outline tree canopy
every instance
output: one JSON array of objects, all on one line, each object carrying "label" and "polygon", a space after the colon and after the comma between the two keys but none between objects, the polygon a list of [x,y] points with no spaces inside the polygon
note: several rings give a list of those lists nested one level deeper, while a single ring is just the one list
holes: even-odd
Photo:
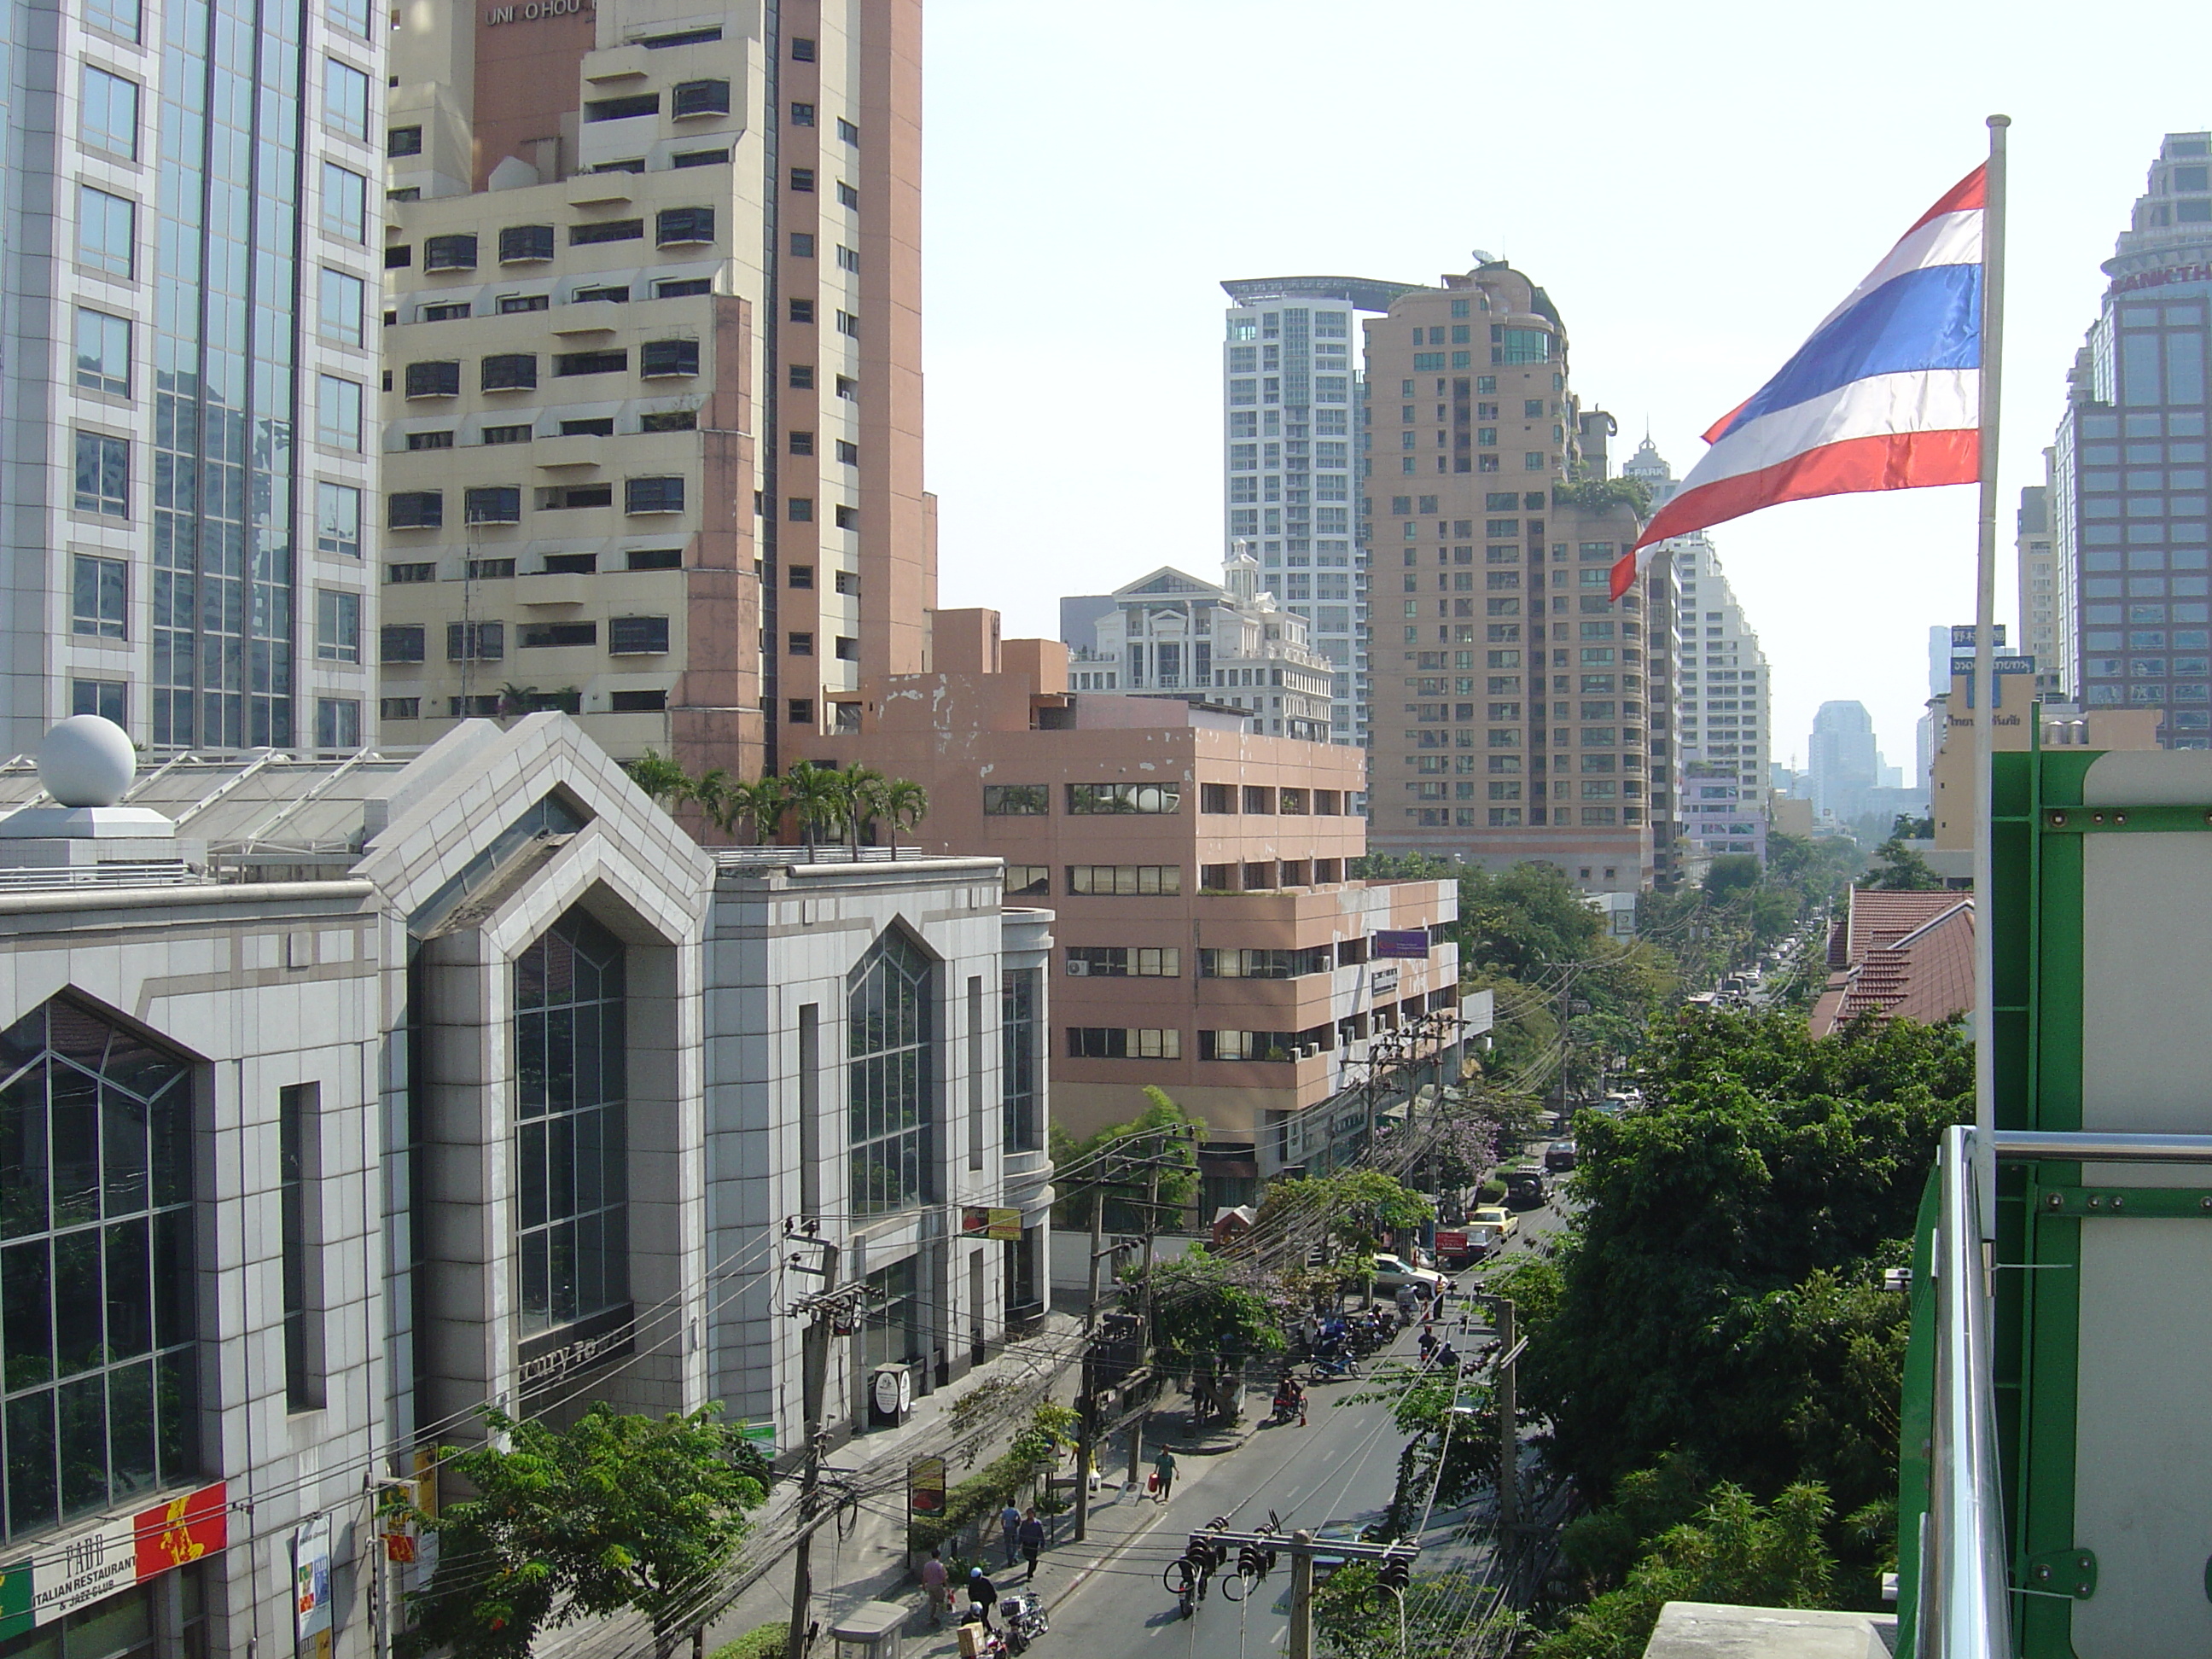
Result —
[{"label": "tree canopy", "polygon": [[[1093,1204],[1104,1198],[1106,1225],[1117,1231],[1146,1231],[1148,1224],[1167,1225],[1196,1205],[1200,1193],[1196,1147],[1205,1136],[1205,1121],[1187,1111],[1157,1085],[1144,1086],[1147,1105],[1134,1118],[1079,1139],[1055,1122],[1050,1128],[1050,1152],[1067,1194],[1054,1206],[1055,1225],[1088,1227]],[[1103,1180],[1109,1164],[1099,1155],[1118,1150],[1132,1158],[1161,1158],[1170,1165],[1159,1170],[1158,1218],[1145,1215],[1148,1172],[1135,1169]]]},{"label": "tree canopy", "polygon": [[662,1653],[679,1632],[687,1600],[699,1582],[730,1559],[748,1528],[744,1513],[763,1502],[771,1477],[766,1461],[735,1431],[716,1420],[717,1406],[659,1419],[623,1413],[599,1401],[565,1430],[488,1408],[483,1413],[490,1443],[470,1449],[441,1448],[441,1455],[475,1496],[448,1503],[434,1516],[397,1498],[389,1510],[441,1540],[439,1559],[428,1588],[408,1596],[413,1623],[395,1639],[406,1659],[444,1650],[468,1659],[526,1659],[540,1632],[582,1620],[634,1610],[649,1619]]},{"label": "tree canopy", "polygon": [[1770,1496],[1796,1480],[1821,1480],[1847,1512],[1894,1486],[1895,1403],[1905,1315],[1901,1300],[1880,1290],[1881,1269],[1900,1261],[1940,1131],[1972,1113],[1972,1051],[1960,1033],[1900,1021],[1859,1024],[1818,1041],[1786,1013],[1696,1012],[1681,1017],[1644,1059],[1644,1108],[1617,1117],[1586,1112],[1577,1120],[1578,1212],[1560,1235],[1553,1259],[1528,1261],[1500,1276],[1500,1286],[1522,1302],[1530,1337],[1521,1385],[1534,1413],[1552,1419],[1552,1457],[1594,1495],[1678,1449],[1719,1478]]}]

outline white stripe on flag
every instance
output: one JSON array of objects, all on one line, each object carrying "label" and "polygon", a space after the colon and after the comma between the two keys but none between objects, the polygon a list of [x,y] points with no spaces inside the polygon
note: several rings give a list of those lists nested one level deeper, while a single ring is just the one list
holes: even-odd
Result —
[{"label": "white stripe on flag", "polygon": [[1762,470],[1824,445],[1859,438],[1927,431],[1972,428],[1978,425],[1979,374],[1973,369],[1910,371],[1863,379],[1801,404],[1759,417],[1717,442],[1683,479],[1677,494],[1720,480]]},{"label": "white stripe on flag", "polygon": [[1983,259],[1984,211],[1978,208],[1941,216],[1908,234],[1838,306],[1812,331],[1814,334],[1885,283],[1909,271],[1948,264],[1976,264]]}]

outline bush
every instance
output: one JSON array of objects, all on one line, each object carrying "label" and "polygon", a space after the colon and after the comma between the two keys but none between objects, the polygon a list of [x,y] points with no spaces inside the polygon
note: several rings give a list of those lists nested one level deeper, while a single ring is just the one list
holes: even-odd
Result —
[{"label": "bush", "polygon": [[789,1626],[787,1621],[775,1621],[757,1626],[745,1634],[714,1650],[709,1659],[779,1659],[787,1651]]}]

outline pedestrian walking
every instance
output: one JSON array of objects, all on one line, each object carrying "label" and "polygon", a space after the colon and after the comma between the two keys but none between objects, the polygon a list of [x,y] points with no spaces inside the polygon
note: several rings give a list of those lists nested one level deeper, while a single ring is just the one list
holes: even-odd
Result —
[{"label": "pedestrian walking", "polygon": [[975,1612],[987,1632],[993,1631],[992,1613],[998,1599],[998,1592],[980,1565],[970,1568],[967,1587],[971,1612]]},{"label": "pedestrian walking", "polygon": [[921,1570],[921,1581],[926,1591],[933,1629],[939,1627],[948,1603],[947,1570],[940,1557],[940,1547],[933,1547],[929,1557]]},{"label": "pedestrian walking", "polygon": [[1046,1528],[1036,1506],[1032,1505],[1027,1511],[1020,1525],[1018,1536],[1021,1552],[1027,1563],[1025,1583],[1033,1581],[1045,1539]]},{"label": "pedestrian walking", "polygon": [[1154,1462],[1154,1474],[1157,1500],[1164,1505],[1168,1500],[1177,1468],[1176,1462],[1170,1449],[1163,1446]]},{"label": "pedestrian walking", "polygon": [[1017,1558],[1017,1536],[1022,1517],[1020,1511],[1010,1498],[1000,1514],[1006,1565],[1010,1570]]}]

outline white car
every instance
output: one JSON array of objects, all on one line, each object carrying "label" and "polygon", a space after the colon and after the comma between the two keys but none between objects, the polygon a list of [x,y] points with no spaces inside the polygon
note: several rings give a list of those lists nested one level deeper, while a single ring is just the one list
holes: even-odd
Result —
[{"label": "white car", "polygon": [[1447,1276],[1433,1270],[1414,1267],[1395,1255],[1378,1254],[1374,1256],[1373,1285],[1377,1291],[1394,1292],[1402,1286],[1412,1285],[1432,1297],[1449,1282]]}]

